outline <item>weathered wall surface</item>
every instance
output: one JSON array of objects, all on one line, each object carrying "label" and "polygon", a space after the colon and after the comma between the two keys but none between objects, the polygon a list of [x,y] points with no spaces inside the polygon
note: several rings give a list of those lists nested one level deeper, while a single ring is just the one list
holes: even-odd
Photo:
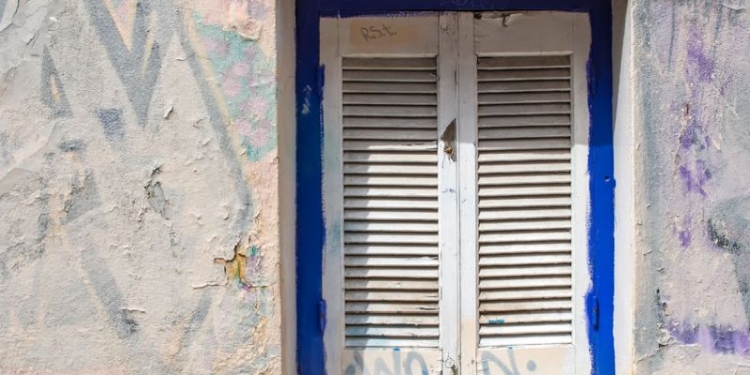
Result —
[{"label": "weathered wall surface", "polygon": [[280,328],[277,140],[275,3],[270,0],[63,0],[0,0],[0,374],[280,374]]},{"label": "weathered wall surface", "polygon": [[638,273],[635,345],[637,374],[750,374],[750,173],[746,170],[750,162],[750,3],[746,0],[631,0],[633,14],[636,127],[636,152],[639,157],[636,180],[643,182],[637,195]]}]

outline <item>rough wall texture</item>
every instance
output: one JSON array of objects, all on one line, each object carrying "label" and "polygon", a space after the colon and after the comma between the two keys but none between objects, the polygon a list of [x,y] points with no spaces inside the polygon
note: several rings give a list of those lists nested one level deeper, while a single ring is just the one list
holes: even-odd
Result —
[{"label": "rough wall texture", "polygon": [[635,356],[638,374],[750,374],[750,174],[746,171],[750,161],[750,5],[747,0],[632,0],[634,23],[634,50],[637,154],[640,158],[638,181],[646,182],[637,197],[639,204],[638,222],[639,242]]},{"label": "rough wall texture", "polygon": [[269,0],[62,0],[0,0],[0,257],[0,374],[276,374],[280,372],[280,338],[278,260],[275,3]]}]

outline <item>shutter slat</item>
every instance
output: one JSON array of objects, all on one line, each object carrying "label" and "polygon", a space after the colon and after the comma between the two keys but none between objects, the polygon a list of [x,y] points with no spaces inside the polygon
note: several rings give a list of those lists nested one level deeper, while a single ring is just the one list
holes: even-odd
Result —
[{"label": "shutter slat", "polygon": [[419,70],[436,71],[436,62],[434,58],[410,58],[406,59],[384,58],[373,58],[369,59],[357,58],[350,58],[344,57],[342,62],[345,69],[350,70],[360,69],[361,70],[386,70],[390,69],[399,70]]},{"label": "shutter slat", "polygon": [[550,92],[528,93],[480,93],[478,96],[478,101],[479,105],[506,104],[520,104],[543,103],[569,103],[571,100],[570,92],[564,91],[562,92]]},{"label": "shutter slat", "polygon": [[560,289],[523,290],[511,290],[489,291],[484,291],[479,293],[479,301],[504,301],[527,300],[563,299],[572,297],[572,291],[568,288],[564,288]]},{"label": "shutter slat", "polygon": [[419,200],[411,198],[394,199],[378,198],[373,197],[360,199],[356,198],[344,198],[344,208],[357,208],[362,209],[366,208],[375,209],[379,208],[386,209],[406,209],[432,209],[437,210],[438,204],[436,200],[428,199],[421,199]]},{"label": "shutter slat", "polygon": [[557,266],[553,267],[545,266],[523,267],[517,266],[515,267],[498,267],[494,268],[486,267],[480,267],[479,276],[481,278],[499,278],[531,276],[566,276],[570,274],[571,270],[571,266]]},{"label": "shutter slat", "polygon": [[366,314],[370,313],[377,314],[387,313],[392,314],[423,314],[432,312],[437,313],[438,309],[438,304],[436,300],[434,303],[416,303],[389,301],[384,301],[380,302],[345,302],[345,311],[348,312],[360,314]]},{"label": "shutter slat", "polygon": [[534,313],[544,311],[551,311],[565,309],[572,309],[572,303],[569,298],[559,300],[543,301],[523,301],[501,302],[492,302],[480,303],[480,312],[508,313],[511,312],[525,312]]},{"label": "shutter slat", "polygon": [[354,152],[347,152],[344,156],[343,161],[346,163],[372,163],[370,164],[382,163],[387,164],[407,161],[412,164],[437,164],[437,157],[435,153],[430,151],[425,152],[386,152],[380,153],[366,152],[362,153]]},{"label": "shutter slat", "polygon": [[543,253],[554,253],[566,251],[570,251],[571,247],[570,243],[566,242],[548,242],[544,243],[517,243],[505,244],[501,246],[487,245],[482,246],[479,251],[480,255],[512,254]]},{"label": "shutter slat", "polygon": [[420,175],[437,175],[434,166],[430,165],[415,165],[403,164],[399,165],[389,164],[378,164],[348,163],[344,165],[344,173],[351,174],[359,174],[378,175],[382,174],[389,175],[393,174]]},{"label": "shutter slat", "polygon": [[438,217],[438,213],[435,211],[416,211],[384,210],[380,211],[368,210],[362,210],[350,209],[344,211],[344,220],[361,220],[384,221],[407,221],[430,222],[436,221]]},{"label": "shutter slat", "polygon": [[480,335],[496,335],[500,336],[505,335],[545,334],[551,334],[549,333],[559,334],[572,333],[572,323],[561,323],[553,324],[538,322],[536,324],[522,325],[508,325],[482,326],[480,329]]},{"label": "shutter slat", "polygon": [[485,186],[529,185],[546,184],[558,184],[562,183],[571,184],[571,177],[569,173],[557,174],[546,173],[548,174],[514,175],[485,177],[480,175],[478,183],[480,187]]},{"label": "shutter slat", "polygon": [[343,234],[345,345],[349,347],[439,347],[439,250],[438,217],[437,88],[436,60],[432,58],[343,58],[343,203],[344,211]]},{"label": "shutter slat", "polygon": [[557,185],[528,185],[516,187],[484,187],[479,189],[478,194],[479,198],[501,197],[522,196],[547,195],[551,192],[557,192],[555,193],[570,195],[572,192],[571,188],[569,184],[559,184]]},{"label": "shutter slat", "polygon": [[485,150],[479,155],[478,160],[481,165],[485,163],[506,162],[536,162],[569,161],[571,156],[569,149],[555,149],[551,150],[545,150],[509,151],[499,151]]},{"label": "shutter slat", "polygon": [[400,106],[423,105],[437,105],[437,94],[396,94],[392,93],[374,94],[371,93],[365,94],[344,93],[343,100],[344,105],[350,104],[373,105],[393,105]]},{"label": "shutter slat", "polygon": [[480,106],[478,110],[478,114],[480,117],[489,116],[507,116],[530,115],[557,115],[570,113],[571,108],[571,104],[561,104],[555,103],[553,104],[546,103],[542,104],[519,104],[497,105],[492,105]]},{"label": "shutter slat", "polygon": [[379,292],[357,291],[348,291],[344,294],[347,301],[365,302],[368,301],[394,301],[417,302],[434,302],[438,301],[438,295],[437,291],[433,292],[421,292],[411,291],[408,293],[404,293],[401,291],[396,290],[389,292]]},{"label": "shutter slat", "polygon": [[405,338],[424,337],[437,338],[439,334],[437,327],[428,327],[420,328],[397,326],[389,327],[367,326],[350,326],[352,325],[346,327],[346,335],[350,337],[401,337]]},{"label": "shutter slat", "polygon": [[386,126],[390,128],[425,129],[436,131],[436,119],[432,118],[390,118],[386,120],[382,118],[374,117],[347,117],[343,119],[344,129],[355,128],[373,128],[378,129]]},{"label": "shutter slat", "polygon": [[425,280],[427,281],[410,280],[406,281],[402,280],[385,280],[349,279],[345,279],[345,286],[346,290],[397,290],[401,292],[412,290],[422,291],[427,290],[437,290],[437,287],[433,281]]},{"label": "shutter slat", "polygon": [[571,204],[571,199],[570,195],[559,194],[559,196],[536,197],[514,198],[491,198],[481,199],[479,202],[479,208],[486,208],[490,209],[495,208],[533,208],[546,207],[550,208],[555,207],[569,207]]},{"label": "shutter slat", "polygon": [[344,238],[345,244],[360,244],[364,243],[379,244],[433,244],[437,245],[437,234],[433,235],[415,234],[416,233],[397,234],[391,233],[375,234],[351,232],[347,232]]},{"label": "shutter slat", "polygon": [[521,242],[544,241],[567,241],[571,240],[571,235],[569,230],[564,231],[535,231],[511,233],[483,234],[480,234],[479,239],[479,244],[490,243],[497,244],[502,243]]},{"label": "shutter slat", "polygon": [[479,91],[485,93],[501,93],[524,92],[537,92],[560,91],[565,91],[570,90],[570,79],[561,79],[559,80],[520,81],[491,82],[479,82],[478,87]]},{"label": "shutter slat", "polygon": [[505,70],[485,69],[479,70],[477,75],[479,82],[494,81],[515,81],[536,80],[541,79],[545,80],[554,79],[569,79],[570,75],[570,68],[554,68],[552,69],[523,69]]},{"label": "shutter slat", "polygon": [[[437,82],[437,75],[435,71],[419,71],[397,70],[349,70],[345,68],[342,75],[344,83],[349,81],[368,82]],[[344,86],[346,89],[346,84]]]},{"label": "shutter slat", "polygon": [[567,208],[558,208],[556,209],[526,210],[510,210],[484,209],[479,212],[479,218],[480,222],[495,220],[518,220],[541,219],[549,219],[570,218],[572,214],[571,210]]},{"label": "shutter slat", "polygon": [[504,114],[496,117],[483,117],[479,118],[478,125],[480,129],[500,127],[500,128],[511,127],[562,126],[570,126],[571,123],[570,116],[566,114],[558,115],[544,115],[512,116]]},{"label": "shutter slat", "polygon": [[500,315],[488,314],[480,319],[480,323],[493,325],[502,324],[524,324],[540,322],[541,323],[545,323],[568,322],[572,320],[572,313],[566,310],[562,310],[558,312],[553,312],[529,314],[528,313],[522,314],[504,314]]},{"label": "shutter slat", "polygon": [[438,250],[437,246],[413,244],[408,245],[402,244],[397,245],[383,244],[371,244],[361,245],[351,244],[346,247],[347,254],[360,255],[387,255],[392,254],[395,252],[404,256],[421,255],[429,256],[438,254]]},{"label": "shutter slat", "polygon": [[534,127],[512,128],[487,129],[481,133],[480,140],[499,139],[518,139],[553,138],[568,137],[572,134],[569,126],[560,126],[558,127]]},{"label": "shutter slat", "polygon": [[410,232],[433,233],[437,234],[438,230],[438,225],[434,223],[421,223],[399,222],[379,222],[357,221],[347,221],[344,225],[344,231],[361,232]]},{"label": "shutter slat", "polygon": [[[343,88],[343,93],[424,93],[428,94],[437,92],[436,84],[429,82],[424,83],[422,82],[348,82]],[[538,82],[536,85],[545,86],[544,82]],[[552,81],[555,82],[563,82],[568,83],[565,81]]]},{"label": "shutter slat", "polygon": [[557,334],[545,333],[547,334],[531,335],[517,335],[513,336],[509,335],[480,335],[480,341],[479,345],[482,347],[500,347],[511,346],[534,345],[544,345],[567,344],[571,343],[571,333]]},{"label": "shutter slat", "polygon": [[[401,315],[375,315],[371,314],[363,315],[356,315],[352,314],[345,317],[346,324],[357,325],[381,325],[404,326],[438,326],[439,321],[437,316],[410,316],[406,317]],[[547,321],[556,321],[549,317]]]},{"label": "shutter slat", "polygon": [[[346,187],[353,186],[365,187],[370,186],[404,186],[404,178],[400,176],[381,176],[359,175],[350,176],[344,175],[344,183]],[[437,177],[411,176],[408,180],[408,186],[413,187],[417,187],[434,188],[437,192]]]},{"label": "shutter slat", "polygon": [[430,268],[438,266],[438,256],[430,257],[426,256],[422,257],[409,257],[398,254],[389,257],[357,256],[347,255],[345,259],[345,266],[358,267],[377,267],[424,268]]},{"label": "shutter slat", "polygon": [[364,268],[347,267],[345,270],[345,276],[352,278],[392,278],[415,279],[430,278],[437,279],[438,275],[437,269],[434,270],[430,269],[420,269],[416,268],[406,271],[402,268]]},{"label": "shutter slat", "polygon": [[372,151],[376,152],[385,151],[413,151],[420,152],[429,150],[430,151],[437,151],[437,146],[436,142],[413,141],[405,140],[398,141],[388,140],[345,140],[343,143],[345,149],[352,151]]},{"label": "shutter slat", "polygon": [[519,266],[542,265],[548,265],[552,266],[561,264],[566,265],[571,264],[572,260],[572,256],[568,253],[558,254],[546,254],[529,254],[517,255],[495,256],[486,256],[481,258],[479,264],[481,266]]},{"label": "shutter slat", "polygon": [[548,229],[553,230],[570,229],[571,225],[570,220],[566,220],[545,220],[541,221],[537,220],[531,220],[521,221],[517,220],[511,221],[497,221],[481,222],[479,225],[479,230],[483,232],[497,232],[508,231],[531,230],[544,230]]},{"label": "shutter slat", "polygon": [[377,338],[351,338],[347,337],[345,340],[345,346],[352,348],[371,348],[384,347],[391,348],[389,347],[410,348],[437,348],[436,339],[429,340],[421,339],[406,339],[392,338],[390,337],[385,339]]},{"label": "shutter slat", "polygon": [[480,346],[509,345],[523,345],[572,342],[572,238],[571,227],[572,201],[570,56],[513,56],[478,58],[478,77],[478,232],[479,338]]},{"label": "shutter slat", "polygon": [[568,276],[563,276],[561,277],[547,277],[533,278],[525,277],[521,278],[491,279],[482,280],[479,284],[479,290],[496,289],[521,289],[547,287],[572,287],[572,279]]},{"label": "shutter slat", "polygon": [[487,70],[518,69],[518,68],[529,69],[548,69],[553,67],[560,68],[569,68],[571,59],[569,55],[562,55],[560,56],[512,56],[490,57],[484,57],[478,60],[477,64],[478,69]]},{"label": "shutter slat", "polygon": [[[429,117],[429,118],[437,116],[437,107],[428,105],[412,106],[374,105],[345,105],[343,108],[343,115],[346,117],[350,116],[361,117],[374,117],[383,118],[394,117],[403,118],[416,117],[420,118]],[[551,112],[555,108],[550,108]]]}]

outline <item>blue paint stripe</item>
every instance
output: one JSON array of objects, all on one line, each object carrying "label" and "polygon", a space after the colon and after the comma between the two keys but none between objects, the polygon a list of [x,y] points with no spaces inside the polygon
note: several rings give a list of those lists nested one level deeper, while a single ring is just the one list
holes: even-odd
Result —
[{"label": "blue paint stripe", "polygon": [[[591,223],[588,234],[589,244],[589,262],[592,272],[593,287],[587,299],[587,310],[589,314],[589,340],[592,353],[593,375],[613,375],[615,371],[615,358],[613,332],[614,296],[614,186],[613,124],[612,49],[612,15],[610,2],[595,2],[590,10],[592,41],[589,64],[589,108],[591,121],[590,134],[589,164],[591,211]],[[593,316],[595,308],[592,304],[597,299],[598,317]]]},{"label": "blue paint stripe", "polygon": [[302,375],[321,375],[325,373],[325,357],[322,332],[320,328],[318,315],[320,303],[322,299],[322,254],[325,234],[322,201],[322,130],[321,101],[318,88],[319,36],[319,20],[318,5],[317,1],[299,0],[296,5],[296,64],[297,124],[296,141],[297,147],[296,162],[297,166],[296,175],[297,182],[296,191],[296,259],[297,281],[296,285],[297,311],[297,361],[298,373]]},{"label": "blue paint stripe", "polygon": [[440,0],[436,1],[412,0],[382,0],[374,1],[352,0],[322,0],[320,12],[324,15],[360,15],[384,13],[426,11],[464,11],[521,10],[531,11],[533,10],[586,11],[590,9],[595,1],[589,0],[538,0],[534,1],[512,0]]},{"label": "blue paint stripe", "polygon": [[[614,288],[614,184],[612,109],[612,62],[611,53],[612,23],[611,6],[607,1],[587,0],[539,0],[535,1],[515,0],[441,1],[437,3],[418,0],[381,0],[373,3],[360,0],[322,0],[320,7],[315,1],[297,0],[297,120],[297,291],[298,371],[300,375],[325,375],[325,355],[318,317],[318,307],[321,300],[322,260],[324,229],[322,206],[322,125],[317,70],[319,62],[319,15],[351,16],[426,11],[535,10],[585,11],[590,13],[592,36],[591,54],[589,64],[589,100],[591,121],[589,162],[591,213],[591,224],[589,228],[589,262],[592,272],[592,289],[587,298],[590,342],[594,375],[614,375],[615,363],[613,332]],[[598,298],[598,312],[594,311],[592,302]],[[305,104],[310,113],[302,114]]]}]

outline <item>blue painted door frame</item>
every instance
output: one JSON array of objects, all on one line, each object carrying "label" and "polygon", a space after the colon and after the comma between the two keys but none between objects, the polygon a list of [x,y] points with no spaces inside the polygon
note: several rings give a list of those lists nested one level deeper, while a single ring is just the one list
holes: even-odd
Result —
[{"label": "blue painted door frame", "polygon": [[614,375],[613,307],[614,287],[614,197],[612,85],[612,15],[609,1],[591,0],[309,0],[296,0],[296,23],[297,169],[296,237],[297,359],[299,375],[325,375],[325,350],[323,340],[325,325],[325,304],[322,299],[322,260],[325,232],[322,201],[322,157],[323,131],[321,102],[324,71],[319,66],[319,17],[324,16],[348,16],[426,11],[490,11],[513,10],[547,10],[585,12],[589,14],[592,33],[592,43],[588,67],[589,112],[591,117],[589,159],[591,224],[589,228],[589,263],[593,285],[587,299],[588,330],[592,359],[592,375]]}]

